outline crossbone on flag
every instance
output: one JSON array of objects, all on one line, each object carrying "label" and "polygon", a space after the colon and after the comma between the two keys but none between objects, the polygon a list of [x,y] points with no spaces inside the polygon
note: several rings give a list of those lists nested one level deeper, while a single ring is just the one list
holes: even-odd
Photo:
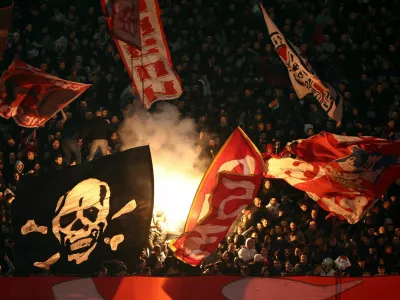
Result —
[{"label": "crossbone on flag", "polygon": [[103,262],[117,259],[124,262],[129,271],[134,270],[142,249],[146,245],[153,208],[153,191],[154,187],[151,155],[149,147],[145,146],[128,150],[111,156],[107,156],[89,163],[72,167],[59,171],[44,173],[39,176],[25,175],[18,186],[16,198],[12,205],[13,224],[16,235],[15,252],[17,259],[16,271],[20,274],[31,274],[43,270],[49,270],[54,274],[74,274],[95,275]]}]

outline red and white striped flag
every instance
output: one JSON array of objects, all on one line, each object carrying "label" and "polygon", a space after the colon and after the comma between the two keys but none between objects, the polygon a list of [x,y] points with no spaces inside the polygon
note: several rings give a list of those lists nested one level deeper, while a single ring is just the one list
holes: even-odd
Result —
[{"label": "red and white striped flag", "polygon": [[[183,91],[181,85],[180,78],[174,70],[167,42],[164,33],[160,17],[160,10],[157,0],[138,0],[140,27],[140,32],[141,48],[128,44],[114,36],[114,40],[128,73],[132,80],[135,89],[145,107],[149,109],[154,102],[162,100],[172,100],[180,97]],[[110,0],[100,0],[109,26],[112,30],[113,26],[111,17],[115,6]],[[129,20],[135,18],[129,16]]]},{"label": "red and white striped flag", "polygon": [[304,140],[300,140],[288,146],[291,153],[297,157],[293,159],[287,155],[283,157],[272,157],[265,162],[265,177],[283,179],[296,188],[304,191],[324,209],[331,212],[352,224],[360,221],[368,210],[376,201],[400,175],[400,141],[391,141],[369,137],[353,137],[336,135],[324,132]]}]

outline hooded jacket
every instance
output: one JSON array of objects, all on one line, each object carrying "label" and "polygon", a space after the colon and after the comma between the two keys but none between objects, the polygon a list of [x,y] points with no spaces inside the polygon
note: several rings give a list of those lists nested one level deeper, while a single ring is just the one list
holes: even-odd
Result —
[{"label": "hooded jacket", "polygon": [[248,244],[249,240],[253,240],[251,238],[247,238],[249,239],[246,239],[245,247],[241,248],[238,253],[238,256],[246,262],[252,261],[257,253],[256,249],[255,248],[251,249],[248,248]]},{"label": "hooded jacket", "polygon": [[[15,171],[19,173],[19,174],[23,174],[24,166],[23,162],[18,160],[17,160],[15,164]],[[21,170],[18,170],[18,166],[22,165],[20,166],[22,166]]]}]

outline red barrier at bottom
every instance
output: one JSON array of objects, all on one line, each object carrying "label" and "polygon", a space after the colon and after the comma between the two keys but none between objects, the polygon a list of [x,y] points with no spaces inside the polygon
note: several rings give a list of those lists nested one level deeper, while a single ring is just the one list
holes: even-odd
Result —
[{"label": "red barrier at bottom", "polygon": [[85,278],[49,276],[47,277],[0,277],[0,299],[9,300],[19,299],[28,300],[65,300],[69,299],[114,300],[143,299],[172,300],[242,300],[273,299],[315,300],[338,299],[344,300],[367,299],[395,299],[397,293],[396,286],[400,285],[400,276],[368,277],[357,278],[313,277],[279,277],[271,278],[220,276],[168,277],[105,277]]}]

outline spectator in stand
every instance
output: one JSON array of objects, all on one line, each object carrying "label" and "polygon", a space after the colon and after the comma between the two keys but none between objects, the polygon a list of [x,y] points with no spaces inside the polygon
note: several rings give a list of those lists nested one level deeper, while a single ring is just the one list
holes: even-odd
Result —
[{"label": "spectator in stand", "polygon": [[328,257],[323,261],[322,266],[322,270],[320,274],[322,276],[334,276],[336,273],[334,269],[332,268],[333,266],[333,260],[330,258]]},{"label": "spectator in stand", "polygon": [[153,250],[156,245],[159,246],[163,246],[166,241],[167,235],[167,233],[164,225],[163,222],[159,221],[157,221],[155,225],[156,226],[152,228],[149,235],[149,241],[148,245],[151,250]]},{"label": "spectator in stand", "polygon": [[24,162],[25,172],[28,173],[34,173],[34,169],[36,161],[35,160],[35,153],[32,151],[28,151],[26,157],[25,161]]},{"label": "spectator in stand", "polygon": [[261,199],[257,198],[255,198],[252,205],[250,205],[245,209],[248,211],[249,211],[251,216],[252,222],[251,224],[255,227],[257,223],[261,222],[261,219],[268,216],[268,212],[266,208],[262,207],[262,203]]},{"label": "spectator in stand", "polygon": [[161,249],[160,245],[155,245],[153,249],[153,252],[148,259],[148,264],[152,269],[156,269],[157,264],[162,265],[164,262],[166,257],[164,252]]},{"label": "spectator in stand", "polygon": [[91,122],[87,125],[86,132],[83,136],[83,139],[89,137],[91,141],[89,150],[89,154],[88,159],[89,161],[93,160],[98,150],[100,151],[100,156],[104,156],[107,155],[108,145],[108,138],[113,134],[113,129],[107,120],[102,116],[102,112],[99,110],[97,110],[95,116]]},{"label": "spectator in stand", "polygon": [[58,155],[55,159],[52,166],[54,171],[55,170],[58,171],[63,169],[64,167],[63,163],[63,159],[62,155]]},{"label": "spectator in stand", "polygon": [[79,135],[80,132],[77,121],[73,119],[73,116],[71,112],[64,113],[62,109],[61,111],[63,118],[64,122],[63,123],[63,137],[61,145],[62,146],[62,150],[65,156],[65,165],[67,166],[71,165],[72,161],[73,154],[74,156],[74,160],[77,164],[81,164],[81,151],[80,147],[82,142]]},{"label": "spectator in stand", "polygon": [[247,263],[254,259],[254,257],[257,253],[256,249],[255,248],[255,243],[254,239],[250,238],[249,237],[246,241],[245,246],[241,246],[243,247],[238,251],[238,256],[246,263]]},{"label": "spectator in stand", "polygon": [[267,204],[266,208],[271,218],[276,219],[278,218],[278,213],[279,205],[281,204],[277,203],[277,198],[271,198],[268,205]]}]

